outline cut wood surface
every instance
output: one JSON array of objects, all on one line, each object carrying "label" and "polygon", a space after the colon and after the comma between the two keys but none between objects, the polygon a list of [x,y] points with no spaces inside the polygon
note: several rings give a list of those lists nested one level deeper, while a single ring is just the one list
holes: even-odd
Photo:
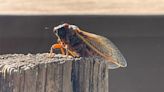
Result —
[{"label": "cut wood surface", "polygon": [[81,58],[73,58],[69,57],[69,58],[58,54],[53,58],[49,58],[47,57],[48,53],[44,53],[40,54],[35,54],[37,55],[31,54],[26,55],[20,54],[12,54],[0,55],[0,92],[108,92],[108,70],[106,65],[104,61],[101,59],[97,57]]},{"label": "cut wood surface", "polygon": [[164,0],[0,0],[0,14],[14,14],[28,15],[26,14],[33,15],[37,14],[35,15],[41,14],[48,15],[55,14],[53,15],[60,14],[71,14],[76,15],[80,14],[84,15],[85,14],[95,14],[102,15],[121,14],[125,15],[125,14],[129,15],[149,14],[164,14]]}]

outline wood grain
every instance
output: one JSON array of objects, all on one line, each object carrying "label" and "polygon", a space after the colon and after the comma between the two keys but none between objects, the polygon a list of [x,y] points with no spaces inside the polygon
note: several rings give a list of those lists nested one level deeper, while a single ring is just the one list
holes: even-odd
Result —
[{"label": "wood grain", "polygon": [[48,54],[27,55],[18,54],[10,55],[6,54],[8,55],[0,55],[0,85],[0,92],[108,92],[108,71],[107,66],[103,60],[97,57],[81,58],[69,58],[63,57],[60,55],[50,59],[46,57],[44,57]]},{"label": "wood grain", "polygon": [[83,15],[87,14],[106,15],[121,15],[119,14],[126,15],[140,15],[151,14],[153,15],[164,14],[164,0],[0,0],[0,14],[23,15],[65,15],[63,14],[72,15]]}]

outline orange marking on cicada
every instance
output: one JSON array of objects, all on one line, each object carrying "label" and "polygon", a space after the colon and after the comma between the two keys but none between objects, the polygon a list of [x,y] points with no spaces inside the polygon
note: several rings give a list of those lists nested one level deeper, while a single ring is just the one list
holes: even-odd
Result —
[{"label": "orange marking on cicada", "polygon": [[64,47],[62,43],[58,43],[54,44],[51,46],[50,55],[49,57],[53,57],[53,54],[56,54],[52,52],[54,51],[52,50],[56,49],[60,49],[61,53],[64,55],[65,55],[64,48],[62,47]]},{"label": "orange marking on cicada", "polygon": [[54,44],[53,43],[52,48],[57,49],[58,48],[62,48],[62,45],[58,43],[59,44]]}]

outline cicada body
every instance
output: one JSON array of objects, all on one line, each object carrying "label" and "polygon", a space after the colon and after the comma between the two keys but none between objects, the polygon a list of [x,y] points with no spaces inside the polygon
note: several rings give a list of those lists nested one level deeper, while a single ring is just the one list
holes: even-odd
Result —
[{"label": "cicada body", "polygon": [[54,48],[60,48],[62,52],[62,54],[70,55],[74,57],[84,57],[95,56],[99,56],[101,57],[109,63],[109,67],[110,69],[114,69],[120,67],[126,67],[127,65],[125,58],[123,56],[117,47],[108,39],[102,36],[94,34],[84,31],[83,31],[76,26],[74,25],[70,25],[66,23],[63,24],[53,28],[55,29],[52,31],[54,32],[58,39],[58,44],[53,45],[51,49],[51,53]]}]

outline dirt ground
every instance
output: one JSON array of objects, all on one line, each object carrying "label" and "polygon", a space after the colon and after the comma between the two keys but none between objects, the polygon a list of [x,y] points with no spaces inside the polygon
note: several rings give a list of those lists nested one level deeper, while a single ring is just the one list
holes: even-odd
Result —
[{"label": "dirt ground", "polygon": [[83,14],[81,15],[88,14],[97,14],[101,15],[108,14],[164,14],[164,1],[162,0],[0,0],[0,14],[24,14],[43,14],[47,15],[52,14]]}]

